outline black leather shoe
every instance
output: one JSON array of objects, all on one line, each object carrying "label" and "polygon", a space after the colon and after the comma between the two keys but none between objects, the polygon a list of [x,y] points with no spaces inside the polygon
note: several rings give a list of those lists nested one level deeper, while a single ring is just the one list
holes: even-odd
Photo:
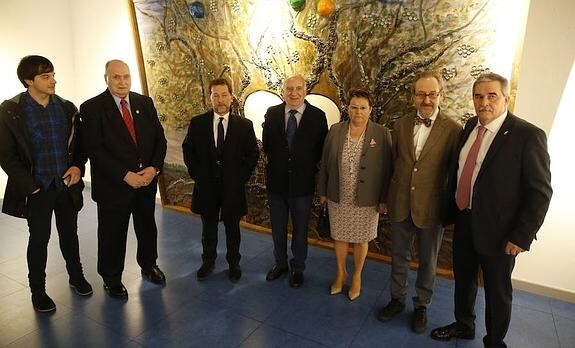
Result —
[{"label": "black leather shoe", "polygon": [[233,283],[237,283],[240,279],[242,274],[241,269],[239,265],[234,265],[236,266],[230,266],[229,268],[229,272],[228,276],[231,282]]},{"label": "black leather shoe", "polygon": [[50,297],[44,292],[39,292],[41,293],[33,293],[32,296],[32,302],[35,310],[39,312],[45,313],[55,311],[56,309],[56,305]]},{"label": "black leather shoe", "polygon": [[384,307],[380,309],[377,315],[378,320],[383,321],[387,321],[391,319],[395,316],[403,311],[405,307],[404,303],[397,299],[393,299]]},{"label": "black leather shoe", "polygon": [[69,284],[69,285],[78,295],[83,296],[88,296],[92,294],[93,292],[92,286],[90,285],[84,277],[83,277],[79,279],[73,279],[75,280],[70,279]]},{"label": "black leather shoe", "polygon": [[147,279],[153,283],[158,284],[165,284],[166,280],[166,278],[164,274],[159,268],[156,264],[155,266],[154,266],[150,268],[143,268],[141,271],[142,276]]},{"label": "black leather shoe", "polygon": [[452,324],[434,329],[432,330],[430,335],[432,339],[443,341],[448,341],[452,338],[456,338],[465,339],[471,340],[475,338],[475,333],[474,329],[463,328],[463,325],[454,322]]},{"label": "black leather shoe", "polygon": [[127,300],[128,298],[128,293],[126,289],[122,283],[116,284],[108,284],[104,283],[103,287],[107,294],[112,297]]},{"label": "black leather shoe", "polygon": [[287,267],[283,268],[281,268],[276,265],[275,264],[267,274],[266,277],[267,282],[268,281],[272,281],[278,279],[282,274],[287,272],[288,270],[288,268]]},{"label": "black leather shoe", "polygon": [[211,274],[214,269],[214,264],[212,263],[206,263],[204,262],[198,270],[197,273],[197,279],[198,281],[202,281],[206,279],[207,278],[209,274]]},{"label": "black leather shoe", "polygon": [[413,331],[417,333],[420,333],[426,330],[427,326],[427,320],[426,307],[422,306],[418,306],[415,310],[412,316],[411,325]]},{"label": "black leather shoe", "polygon": [[293,271],[290,273],[289,282],[290,287],[294,288],[298,288],[302,285],[304,280],[303,277],[303,272],[299,271]]}]

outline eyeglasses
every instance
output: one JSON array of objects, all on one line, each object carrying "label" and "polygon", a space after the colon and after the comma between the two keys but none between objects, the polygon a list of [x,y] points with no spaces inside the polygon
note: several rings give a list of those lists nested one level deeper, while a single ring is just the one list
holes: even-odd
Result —
[{"label": "eyeglasses", "polygon": [[427,97],[428,97],[432,100],[434,100],[438,98],[441,93],[441,91],[434,91],[427,93],[423,92],[419,92],[415,93],[415,97],[419,99],[423,100]]}]

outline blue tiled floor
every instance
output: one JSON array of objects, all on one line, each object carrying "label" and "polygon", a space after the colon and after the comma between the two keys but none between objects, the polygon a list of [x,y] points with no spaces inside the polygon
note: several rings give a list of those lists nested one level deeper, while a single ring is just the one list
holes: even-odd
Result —
[{"label": "blue tiled floor", "polygon": [[[327,291],[336,266],[331,250],[310,247],[304,287],[300,289],[289,288],[286,276],[274,282],[265,282],[265,274],[273,262],[271,236],[243,230],[241,251],[243,276],[239,283],[233,285],[227,278],[225,256],[225,237],[220,233],[220,253],[214,274],[200,284],[194,275],[201,262],[201,221],[192,216],[157,208],[159,264],[169,279],[165,288],[142,280],[135,258],[135,238],[132,231],[129,236],[124,282],[130,294],[127,303],[110,298],[102,290],[102,282],[96,271],[96,209],[87,192],[85,196],[86,205],[79,218],[81,251],[86,277],[94,287],[94,294],[87,298],[78,297],[67,286],[68,279],[54,229],[50,244],[47,271],[47,291],[57,304],[57,311],[52,314],[38,314],[32,308],[27,281],[26,255],[27,231],[26,221],[0,214],[0,346],[33,348],[40,347],[287,347],[482,347],[484,308],[481,290],[477,302],[477,339],[470,341],[437,342],[429,338],[431,328],[453,322],[453,281],[438,278],[433,303],[428,312],[430,328],[423,334],[413,334],[409,328],[410,308],[389,323],[380,323],[375,316],[377,309],[388,302],[389,265],[372,261],[366,263],[362,293],[358,300],[350,302],[345,295],[330,296]],[[510,347],[575,347],[575,304],[568,303],[519,291],[514,294],[513,318],[507,340]],[[409,277],[412,285],[415,276],[413,272]]]}]

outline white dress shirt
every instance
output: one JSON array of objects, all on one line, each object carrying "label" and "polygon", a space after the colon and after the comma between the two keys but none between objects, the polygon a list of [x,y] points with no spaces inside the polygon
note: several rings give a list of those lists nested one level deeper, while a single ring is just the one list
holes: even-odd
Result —
[{"label": "white dress shirt", "polygon": [[[428,138],[435,121],[439,112],[439,108],[437,108],[431,116],[431,123],[430,127],[427,127],[423,124],[419,124],[414,126],[413,143],[414,143],[415,157],[416,161],[418,159],[425,144]],[[417,114],[418,117],[425,118],[420,116],[419,111]]]},{"label": "white dress shirt", "polygon": [[219,122],[221,117],[225,118],[222,121],[223,126],[224,130],[224,140],[227,133],[227,129],[229,120],[229,112],[224,115],[220,115],[215,112],[214,111],[213,123],[213,127],[214,143],[217,148],[218,128]]}]

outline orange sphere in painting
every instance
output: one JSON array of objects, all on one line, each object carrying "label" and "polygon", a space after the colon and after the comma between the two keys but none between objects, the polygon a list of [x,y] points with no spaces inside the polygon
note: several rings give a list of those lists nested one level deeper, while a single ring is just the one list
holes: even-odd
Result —
[{"label": "orange sphere in painting", "polygon": [[335,8],[334,0],[319,0],[317,6],[317,10],[318,14],[324,17],[328,17],[334,12]]}]

